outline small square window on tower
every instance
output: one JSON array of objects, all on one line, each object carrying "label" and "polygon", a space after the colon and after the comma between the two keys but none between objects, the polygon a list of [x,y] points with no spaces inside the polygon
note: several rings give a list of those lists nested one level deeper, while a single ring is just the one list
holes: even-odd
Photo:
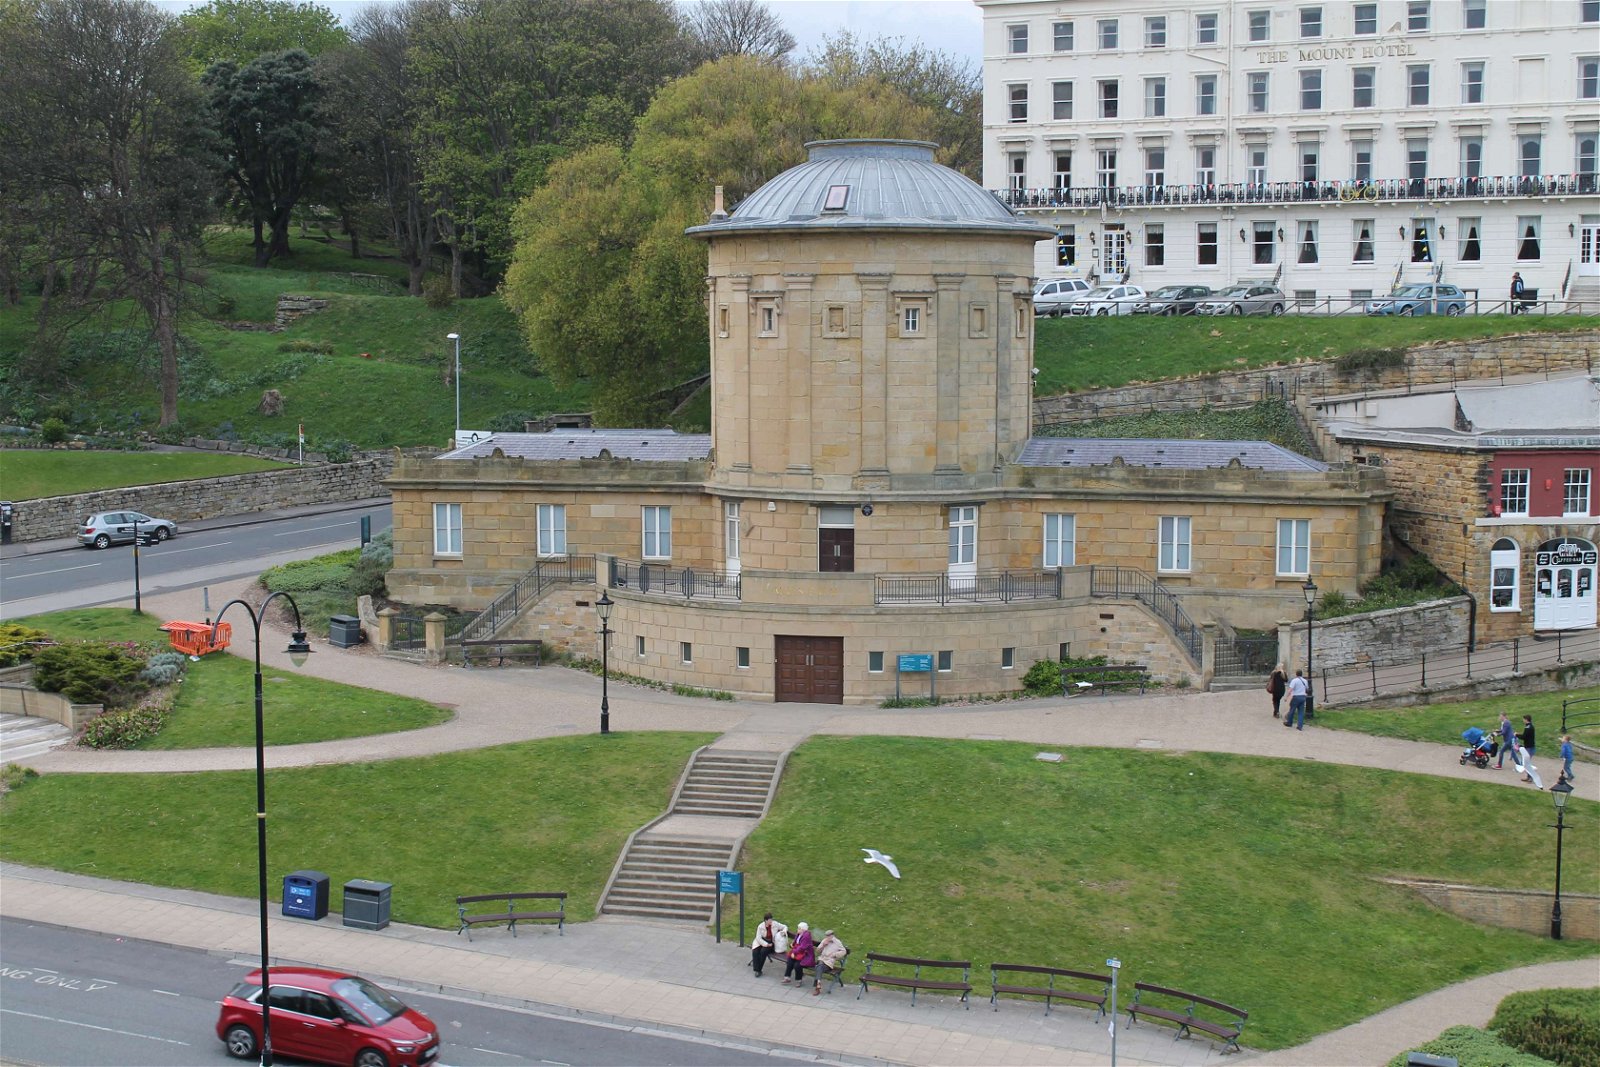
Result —
[{"label": "small square window on tower", "polygon": [[969,308],[969,335],[973,338],[986,338],[989,333],[989,309],[987,305],[975,304]]},{"label": "small square window on tower", "polygon": [[773,337],[778,335],[778,325],[779,309],[776,301],[769,299],[756,302],[757,331],[759,336],[766,337]]},{"label": "small square window on tower", "polygon": [[719,337],[723,338],[727,338],[730,332],[729,327],[730,317],[728,305],[719,305],[717,311],[717,332]]},{"label": "small square window on tower", "polygon": [[849,336],[849,320],[847,308],[843,304],[826,305],[823,315],[823,333],[825,337],[834,338],[845,338]]},{"label": "small square window on tower", "polygon": [[929,303],[927,298],[919,295],[910,297],[902,296],[896,299],[895,327],[901,338],[919,338],[928,336],[928,325]]}]

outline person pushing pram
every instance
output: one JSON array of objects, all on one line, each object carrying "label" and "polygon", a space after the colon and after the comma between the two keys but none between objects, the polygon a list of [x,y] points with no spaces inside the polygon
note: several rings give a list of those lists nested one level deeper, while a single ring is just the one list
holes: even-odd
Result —
[{"label": "person pushing pram", "polygon": [[1495,758],[1499,750],[1499,743],[1497,738],[1476,727],[1472,727],[1461,734],[1468,747],[1460,754],[1460,765],[1472,764],[1481,769],[1487,768],[1491,759]]}]

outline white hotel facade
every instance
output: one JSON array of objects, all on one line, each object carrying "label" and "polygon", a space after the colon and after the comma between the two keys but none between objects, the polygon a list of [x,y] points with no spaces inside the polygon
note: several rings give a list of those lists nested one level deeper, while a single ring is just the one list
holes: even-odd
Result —
[{"label": "white hotel facade", "polygon": [[1122,278],[1150,289],[1168,283],[1228,284],[1243,278],[1275,280],[1302,307],[1336,311],[1399,283],[1439,279],[1478,292],[1483,310],[1505,299],[1514,270],[1542,300],[1600,300],[1600,0],[1248,0],[1164,5],[1141,0],[975,0],[984,17],[984,184],[1031,219],[1056,228],[1057,239],[1037,247],[1039,277]]}]

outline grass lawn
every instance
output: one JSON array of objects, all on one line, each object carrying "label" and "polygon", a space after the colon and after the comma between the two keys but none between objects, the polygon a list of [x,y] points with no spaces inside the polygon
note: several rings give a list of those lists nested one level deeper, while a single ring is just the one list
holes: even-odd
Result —
[{"label": "grass lawn", "polygon": [[[267,745],[307,743],[415,729],[438,724],[451,718],[450,711],[420,700],[300,675],[294,671],[268,668],[263,671],[265,738]],[[214,653],[190,663],[167,723],[158,735],[137,747],[148,750],[246,746],[254,745],[254,661],[224,653]],[[162,621],[150,616],[136,616],[128,609],[104,608],[66,611],[28,617],[24,622],[56,637],[102,640],[134,640],[165,646],[167,637],[155,629]],[[237,626],[249,625],[246,615],[231,612],[226,620]]]},{"label": "grass lawn", "polygon": [[[1243,1042],[1259,1048],[1283,1048],[1453,982],[1531,962],[1594,955],[1596,946],[1480,927],[1436,910],[1408,891],[1377,881],[1386,875],[1457,879],[1480,884],[1548,889],[1554,861],[1547,794],[1309,762],[1124,751],[1071,751],[1060,765],[1035,761],[1036,745],[914,739],[822,738],[805,743],[790,759],[773,811],[750,838],[741,857],[752,912],[837,930],[853,951],[852,971],[858,974],[866,952],[974,961],[974,985],[985,985],[992,960],[1098,970],[1108,956],[1122,958],[1124,985],[1141,980],[1191,990],[1250,1010]],[[1567,838],[1564,886],[1577,894],[1600,891],[1600,834]],[[1524,848],[1486,848],[1484,827],[1526,827]],[[894,856],[903,880],[864,862],[859,848],[871,846]],[[1600,807],[1574,800],[1576,820],[1595,820]]]},{"label": "grass lawn", "polygon": [[[0,480],[8,499],[20,500],[219,476],[282,468],[285,464],[243,455],[198,453],[82,451],[60,450],[0,450]],[[138,507],[138,499],[129,499],[128,506]]]},{"label": "grass lawn", "polygon": [[[1473,725],[1491,733],[1498,727],[1498,715],[1503,709],[1520,733],[1523,715],[1531,715],[1535,726],[1536,752],[1543,776],[1553,783],[1563,701],[1585,700],[1600,701],[1600,688],[1496,697],[1412,707],[1367,707],[1316,709],[1319,726],[1411,740],[1428,741],[1464,747],[1460,734]],[[1572,730],[1574,738],[1600,748],[1600,726]],[[1569,717],[1594,721],[1600,718],[1600,702],[1570,711]]]},{"label": "grass lawn", "polygon": [[[455,923],[454,895],[501,891],[568,891],[567,914],[574,920],[592,919],[598,896],[628,834],[663,811],[690,752],[713,739],[708,734],[623,732],[539,740],[465,753],[378,763],[269,771],[268,780],[271,890],[276,897],[284,874],[303,867],[327,872],[335,886],[357,876],[393,882],[394,921],[448,928]],[[9,860],[102,877],[255,898],[254,772],[212,772],[180,775],[49,775],[29,781],[0,799],[0,855]]]},{"label": "grass lawn", "polygon": [[1265,400],[1243,409],[1217,410],[1206,408],[1183,411],[1166,411],[1055,424],[1035,429],[1040,436],[1112,439],[1143,438],[1163,438],[1189,440],[1258,440],[1270,442],[1302,454],[1312,453],[1313,446],[1297,423],[1293,409],[1283,401]]},{"label": "grass lawn", "polygon": [[1333,358],[1356,349],[1397,347],[1435,340],[1467,339],[1528,332],[1593,330],[1600,326],[1600,317],[1563,315],[1534,319],[1522,316],[1486,316],[1395,318],[1289,316],[1277,318],[1237,317],[1161,317],[1143,316],[1041,319],[1037,322],[1034,364],[1040,369],[1036,393],[1041,396],[1306,360]]}]

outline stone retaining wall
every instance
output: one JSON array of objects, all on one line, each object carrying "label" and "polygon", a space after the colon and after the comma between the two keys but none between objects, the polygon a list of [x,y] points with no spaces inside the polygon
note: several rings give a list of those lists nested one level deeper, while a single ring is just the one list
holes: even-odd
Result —
[{"label": "stone retaining wall", "polygon": [[41,692],[29,686],[6,684],[0,684],[0,713],[49,719],[76,731],[80,729],[90,720],[105,710],[101,704],[75,704],[61,694]]},{"label": "stone retaining wall", "polygon": [[[1412,889],[1433,905],[1477,924],[1518,930],[1544,937],[1550,936],[1553,892],[1533,890],[1509,890],[1428,880],[1391,878],[1384,881]],[[1600,940],[1600,895],[1562,893],[1562,933],[1564,939]]]},{"label": "stone retaining wall", "polygon": [[[1316,622],[1314,636],[1314,659],[1317,672],[1333,672],[1372,665],[1383,667],[1416,662],[1430,652],[1466,649],[1472,604],[1469,597],[1462,596]],[[1279,659],[1292,670],[1304,666],[1303,655],[1306,644],[1306,626],[1303,622],[1278,624]]]}]

